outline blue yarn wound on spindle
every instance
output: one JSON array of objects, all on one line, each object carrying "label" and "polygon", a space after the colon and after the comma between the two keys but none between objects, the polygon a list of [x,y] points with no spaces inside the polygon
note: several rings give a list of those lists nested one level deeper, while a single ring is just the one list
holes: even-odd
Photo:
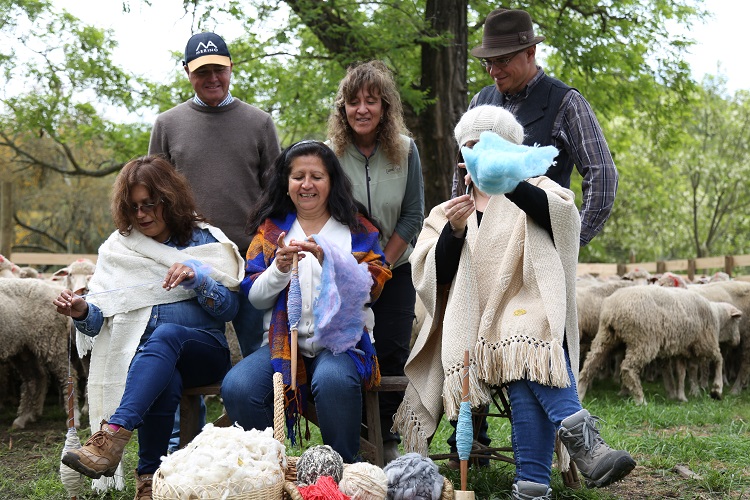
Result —
[{"label": "blue yarn wound on spindle", "polygon": [[296,328],[301,318],[302,302],[301,292],[298,273],[298,269],[296,267],[292,272],[292,277],[290,282],[287,300],[287,309],[288,321],[290,329]]},{"label": "blue yarn wound on spindle", "polygon": [[460,403],[459,413],[456,430],[456,444],[458,455],[460,460],[469,460],[473,442],[473,431],[471,407],[470,402],[465,401]]}]

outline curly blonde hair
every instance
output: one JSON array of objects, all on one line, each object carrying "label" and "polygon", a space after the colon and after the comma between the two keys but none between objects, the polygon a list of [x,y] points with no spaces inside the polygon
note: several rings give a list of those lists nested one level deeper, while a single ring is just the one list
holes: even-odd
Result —
[{"label": "curly blonde hair", "polygon": [[399,92],[390,69],[381,61],[374,60],[353,65],[348,68],[346,75],[341,81],[335,99],[333,109],[328,120],[328,135],[337,156],[341,157],[347,145],[353,141],[354,133],[347,119],[345,105],[355,99],[360,89],[365,89],[374,95],[378,95],[382,98],[383,108],[382,122],[378,125],[377,136],[384,153],[391,163],[398,164],[408,153],[406,145],[400,139],[400,134],[409,135],[403,119],[403,110]]}]

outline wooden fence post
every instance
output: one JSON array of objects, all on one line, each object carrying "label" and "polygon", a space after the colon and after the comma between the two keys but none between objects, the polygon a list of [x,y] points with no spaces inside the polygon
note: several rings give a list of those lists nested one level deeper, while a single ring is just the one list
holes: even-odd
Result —
[{"label": "wooden fence post", "polygon": [[691,282],[694,281],[696,270],[696,263],[695,259],[688,259],[688,267],[687,271],[688,275],[688,278]]},{"label": "wooden fence post", "polygon": [[623,276],[627,273],[627,269],[626,264],[622,263],[618,263],[617,266],[617,274],[622,277]]},{"label": "wooden fence post", "polygon": [[657,274],[664,274],[666,271],[666,263],[663,261],[657,261],[656,264],[656,270]]},{"label": "wooden fence post", "polygon": [[725,255],[725,266],[724,272],[725,272],[731,277],[733,273],[734,265],[734,260],[733,256],[729,255]]},{"label": "wooden fence post", "polygon": [[12,192],[12,183],[5,181],[0,187],[0,254],[4,255],[6,258],[10,259],[11,252],[14,241],[13,207]]}]

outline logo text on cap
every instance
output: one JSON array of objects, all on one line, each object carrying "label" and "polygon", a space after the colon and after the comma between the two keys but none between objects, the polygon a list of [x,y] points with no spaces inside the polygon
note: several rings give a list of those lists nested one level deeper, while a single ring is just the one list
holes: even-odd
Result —
[{"label": "logo text on cap", "polygon": [[219,50],[217,46],[211,41],[209,41],[206,43],[200,42],[197,47],[195,53],[198,54],[206,52],[218,52]]}]

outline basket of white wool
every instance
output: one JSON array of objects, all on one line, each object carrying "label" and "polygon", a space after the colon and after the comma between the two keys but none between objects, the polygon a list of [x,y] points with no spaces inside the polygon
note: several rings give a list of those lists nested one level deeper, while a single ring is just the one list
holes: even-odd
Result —
[{"label": "basket of white wool", "polygon": [[160,467],[154,475],[152,496],[154,500],[190,500],[194,499],[239,500],[281,500],[285,480],[284,471],[286,467],[285,447],[274,437],[272,428],[261,431],[253,430],[245,431],[239,426],[220,428],[208,423],[202,431],[188,446],[164,458]]}]

